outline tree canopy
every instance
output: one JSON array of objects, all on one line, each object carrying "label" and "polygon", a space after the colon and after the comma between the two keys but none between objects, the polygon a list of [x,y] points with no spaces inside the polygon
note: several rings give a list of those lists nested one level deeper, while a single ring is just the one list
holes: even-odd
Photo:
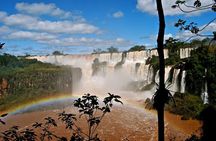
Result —
[{"label": "tree canopy", "polygon": [[127,51],[131,52],[129,51],[141,51],[146,49],[146,46],[142,45],[136,45],[132,47]]}]

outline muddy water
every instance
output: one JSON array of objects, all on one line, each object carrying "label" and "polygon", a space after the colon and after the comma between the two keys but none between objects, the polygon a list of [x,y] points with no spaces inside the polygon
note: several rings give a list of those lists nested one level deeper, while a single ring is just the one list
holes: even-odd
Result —
[{"label": "muddy water", "polygon": [[[98,131],[99,136],[102,140],[113,141],[129,140],[132,141],[153,141],[157,140],[157,120],[155,112],[145,110],[141,107],[124,106],[118,105],[120,106],[115,106],[111,113],[107,114],[101,123],[97,131]],[[166,121],[165,122],[165,132],[167,140],[173,139],[177,141],[181,141],[188,137],[192,133],[196,131],[199,128],[200,124],[199,122],[194,120],[184,121],[180,120],[180,117],[172,114],[166,113],[165,116]],[[0,126],[0,131],[3,131],[10,127],[14,125],[18,125],[22,129],[31,127],[32,123],[37,122],[35,121],[41,122],[45,117],[50,116],[56,118],[57,113],[61,113],[62,109],[61,110],[57,110],[39,111],[20,114],[12,115],[5,119],[7,124],[4,126]],[[59,127],[54,130],[56,134],[69,137],[71,132],[64,130],[65,126],[58,122]],[[81,119],[77,124],[79,126],[83,129],[86,129],[86,124],[85,120]],[[69,112],[76,113],[76,109],[72,108],[68,108],[63,110],[65,110]]]},{"label": "muddy water", "polygon": [[166,121],[176,129],[189,135],[193,133],[196,134],[200,134],[201,121],[195,120],[189,119],[191,120],[181,120],[181,116],[172,114],[168,112],[165,112],[165,121]]}]

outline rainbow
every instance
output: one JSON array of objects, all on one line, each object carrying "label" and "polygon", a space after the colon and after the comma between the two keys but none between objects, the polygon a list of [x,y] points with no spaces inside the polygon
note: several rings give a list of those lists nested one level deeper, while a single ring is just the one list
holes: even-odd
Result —
[{"label": "rainbow", "polygon": [[36,106],[35,107],[39,105],[45,105],[51,103],[65,100],[74,99],[78,98],[80,95],[70,95],[66,94],[68,95],[55,95],[39,99],[38,99],[24,103],[17,106],[15,106],[7,108],[8,109],[4,111],[0,111],[0,114],[8,113],[10,115],[17,114],[15,113],[20,113],[22,110],[27,109],[31,107],[32,107]]}]

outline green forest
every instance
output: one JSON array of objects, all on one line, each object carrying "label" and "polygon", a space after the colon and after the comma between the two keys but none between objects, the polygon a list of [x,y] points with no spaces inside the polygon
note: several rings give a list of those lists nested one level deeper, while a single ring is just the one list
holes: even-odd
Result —
[{"label": "green forest", "polygon": [[[201,97],[201,95],[204,90],[205,83],[207,83],[207,90],[209,101],[208,105],[212,105],[212,106],[216,107],[216,67],[216,54],[215,56],[216,51],[215,44],[209,44],[211,40],[207,38],[202,40],[193,40],[189,43],[181,42],[171,38],[166,41],[165,48],[169,49],[168,53],[170,58],[165,59],[166,66],[173,66],[172,70],[175,69],[180,69],[181,72],[178,77],[178,86],[180,87],[182,71],[185,70],[186,72],[186,79],[185,77],[186,85],[186,92],[184,93],[176,92],[174,96],[175,102],[171,102],[167,105],[166,110],[176,114],[183,115],[182,119],[199,118],[200,113],[207,105],[203,104]],[[159,62],[157,56],[153,56],[152,58],[149,58],[148,63],[153,67],[155,76],[159,68]],[[187,58],[180,59],[180,48],[190,48],[192,47],[195,49],[191,51],[191,56]],[[171,71],[169,75],[169,80],[167,83],[168,86],[172,81],[173,71]]]},{"label": "green forest", "polygon": [[0,110],[4,110],[11,105],[16,106],[17,104],[24,103],[31,100],[39,99],[43,97],[46,97],[50,95],[59,94],[72,94],[73,82],[75,81],[79,81],[81,77],[81,70],[77,68],[73,68],[68,66],[58,66],[47,63],[43,63],[34,59],[26,59],[23,57],[18,57],[6,54],[0,56]]}]

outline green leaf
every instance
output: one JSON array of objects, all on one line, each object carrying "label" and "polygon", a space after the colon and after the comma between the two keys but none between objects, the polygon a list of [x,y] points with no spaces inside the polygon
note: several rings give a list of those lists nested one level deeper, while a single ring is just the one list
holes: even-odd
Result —
[{"label": "green leaf", "polygon": [[5,122],[0,119],[0,123],[5,124],[7,124]]},{"label": "green leaf", "polygon": [[4,113],[6,114],[2,114],[1,117],[4,117],[8,115],[8,113]]},{"label": "green leaf", "polygon": [[178,5],[172,5],[171,8],[175,9],[177,6]]},{"label": "green leaf", "polygon": [[113,100],[119,103],[123,104],[123,102],[117,99],[115,99]]},{"label": "green leaf", "polygon": [[194,6],[198,8],[199,7],[201,7],[201,3],[200,0],[196,0],[194,3]]},{"label": "green leaf", "polygon": [[213,5],[212,6],[212,11],[216,12],[216,4],[215,4]]},{"label": "green leaf", "polygon": [[214,31],[213,34],[214,38],[213,36],[213,40],[216,40],[216,31]]}]

